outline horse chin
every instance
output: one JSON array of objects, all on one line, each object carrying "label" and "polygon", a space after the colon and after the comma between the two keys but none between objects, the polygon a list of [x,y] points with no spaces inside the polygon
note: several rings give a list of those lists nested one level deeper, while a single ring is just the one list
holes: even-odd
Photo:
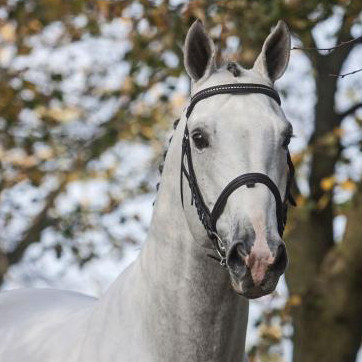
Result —
[{"label": "horse chin", "polygon": [[231,284],[234,291],[238,294],[248,299],[256,299],[262,297],[271,293],[274,291],[279,280],[279,276],[274,276],[267,279],[259,286],[254,285],[253,281],[247,277],[242,280],[236,280],[231,274]]}]

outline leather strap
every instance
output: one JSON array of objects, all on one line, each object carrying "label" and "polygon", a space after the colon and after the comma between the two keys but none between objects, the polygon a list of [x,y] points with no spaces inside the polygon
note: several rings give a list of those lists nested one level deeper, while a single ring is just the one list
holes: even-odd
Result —
[{"label": "leather strap", "polygon": [[261,84],[245,83],[233,83],[219,86],[210,87],[203,90],[197,93],[192,97],[186,113],[186,118],[189,118],[190,115],[195,106],[200,100],[208,98],[215,95],[224,94],[250,94],[257,93],[266,95],[270,97],[276,101],[281,106],[281,101],[279,96],[277,92],[272,88]]},{"label": "leather strap", "polygon": [[253,187],[255,183],[259,183],[263,184],[268,187],[274,196],[276,203],[276,215],[278,226],[278,231],[280,236],[282,236],[284,231],[283,212],[283,204],[278,188],[275,184],[267,175],[260,173],[248,173],[239,176],[232,180],[224,189],[217,200],[215,204],[211,213],[211,228],[216,231],[216,224],[223,211],[228,199],[232,193],[242,186],[246,185],[249,187]]}]

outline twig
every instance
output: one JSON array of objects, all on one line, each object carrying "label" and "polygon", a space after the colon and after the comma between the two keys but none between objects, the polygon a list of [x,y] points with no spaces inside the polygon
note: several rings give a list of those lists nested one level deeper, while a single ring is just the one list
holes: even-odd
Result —
[{"label": "twig", "polygon": [[339,77],[343,78],[349,75],[351,75],[362,71],[362,67],[361,69],[358,69],[348,73],[342,74],[329,74],[329,76]]},{"label": "twig", "polygon": [[362,36],[352,39],[348,41],[342,42],[333,47],[327,48],[308,47],[294,47],[290,49],[292,50],[314,50],[329,51],[329,52],[333,50],[356,42],[356,43],[362,41]]}]

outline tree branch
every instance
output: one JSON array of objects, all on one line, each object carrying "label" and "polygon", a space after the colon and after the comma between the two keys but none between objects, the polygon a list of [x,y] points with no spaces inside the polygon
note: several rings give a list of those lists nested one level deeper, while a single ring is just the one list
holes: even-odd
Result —
[{"label": "tree branch", "polygon": [[315,50],[326,51],[331,52],[331,51],[345,46],[350,44],[357,43],[361,43],[362,41],[362,36],[360,36],[360,37],[346,41],[344,41],[340,43],[333,47],[326,48],[310,47],[294,47],[290,49],[292,50]]},{"label": "tree branch", "polygon": [[65,182],[62,182],[59,188],[50,193],[47,198],[44,206],[40,213],[36,216],[32,223],[32,226],[27,230],[22,239],[17,246],[13,251],[6,254],[8,265],[16,264],[23,256],[27,248],[33,243],[40,241],[41,233],[47,226],[51,225],[50,219],[47,216],[49,210],[54,204],[56,198],[64,188]]},{"label": "tree branch", "polygon": [[329,74],[330,76],[339,77],[343,78],[349,75],[351,75],[362,71],[362,67],[361,69],[359,69],[343,74]]},{"label": "tree branch", "polygon": [[[314,49],[317,47],[316,44],[315,40],[311,31],[309,31],[302,34],[304,35],[299,37],[303,45],[306,45],[306,48]],[[305,52],[304,54],[308,57],[311,62],[313,67],[315,68],[316,64],[316,55],[321,55],[317,53]],[[302,50],[305,48],[301,47],[294,47],[290,49],[293,50]]]},{"label": "tree branch", "polygon": [[341,113],[338,114],[339,120],[340,121],[342,121],[345,117],[354,113],[357,109],[362,108],[362,102],[355,104],[345,111]]}]

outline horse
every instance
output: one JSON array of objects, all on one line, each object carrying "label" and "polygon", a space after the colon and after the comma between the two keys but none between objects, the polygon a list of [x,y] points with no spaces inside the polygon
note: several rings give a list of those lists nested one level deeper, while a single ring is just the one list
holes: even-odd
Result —
[{"label": "horse", "polygon": [[281,109],[279,96],[273,84],[286,70],[290,53],[290,33],[285,23],[280,21],[264,42],[260,53],[251,69],[246,69],[234,62],[216,66],[215,45],[199,19],[188,30],[184,46],[184,66],[191,79],[191,99],[176,128],[166,156],[162,177],[146,242],[136,260],[120,275],[103,296],[97,299],[75,292],[47,289],[22,289],[0,293],[0,361],[5,362],[210,362],[225,362],[246,361],[245,344],[249,299],[257,298],[273,292],[288,263],[286,248],[282,235],[286,220],[287,203],[292,199],[289,190],[293,173],[288,148],[293,129]]}]

